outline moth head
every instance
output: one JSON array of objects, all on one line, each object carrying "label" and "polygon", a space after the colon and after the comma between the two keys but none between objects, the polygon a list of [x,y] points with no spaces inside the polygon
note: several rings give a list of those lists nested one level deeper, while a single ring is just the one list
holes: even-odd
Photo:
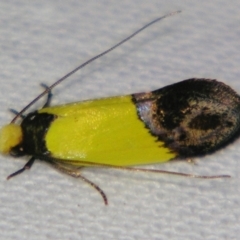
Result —
[{"label": "moth head", "polygon": [[22,141],[23,136],[21,127],[19,125],[13,124],[12,123],[2,127],[2,128],[0,131],[0,153],[5,154],[9,154],[13,148],[20,144]]}]

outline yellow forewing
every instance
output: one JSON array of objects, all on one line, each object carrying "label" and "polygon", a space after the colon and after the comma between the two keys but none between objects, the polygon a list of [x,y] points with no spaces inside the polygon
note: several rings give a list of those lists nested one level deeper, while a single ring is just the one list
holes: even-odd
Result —
[{"label": "yellow forewing", "polygon": [[[45,137],[47,149],[49,150],[54,158],[64,159],[67,161],[75,160],[123,166],[130,165],[147,164],[167,161],[177,156],[172,152],[153,136],[138,117],[136,108],[129,95],[121,97],[117,97],[101,99],[91,101],[87,101],[42,109],[39,113],[45,112],[57,115],[57,117],[52,123]],[[82,163],[73,162],[77,165],[82,165]]]}]

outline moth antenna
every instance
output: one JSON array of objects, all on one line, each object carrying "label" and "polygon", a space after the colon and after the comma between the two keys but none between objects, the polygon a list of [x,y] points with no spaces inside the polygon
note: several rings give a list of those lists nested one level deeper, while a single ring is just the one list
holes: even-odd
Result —
[{"label": "moth antenna", "polygon": [[145,29],[159,21],[170,16],[180,13],[182,11],[178,10],[180,11],[177,11],[169,13],[150,22],[139,29],[132,34],[127,37],[110,48],[95,56],[91,58],[85,62],[74,69],[64,76],[58,80],[53,84],[47,88],[33,100],[28,104],[12,119],[11,123],[13,123],[30,107],[41,98],[46,94],[49,92],[56,86],[62,82],[70,76],[87,65],[91,63],[97,59],[105,55],[129,40],[139,33],[143,31]]}]

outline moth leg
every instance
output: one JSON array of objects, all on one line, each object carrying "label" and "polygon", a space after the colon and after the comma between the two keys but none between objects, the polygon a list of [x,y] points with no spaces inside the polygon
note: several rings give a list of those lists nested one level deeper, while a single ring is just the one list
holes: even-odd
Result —
[{"label": "moth leg", "polygon": [[24,167],[15,172],[11,174],[7,177],[7,180],[15,176],[20,174],[26,170],[29,170],[33,164],[35,160],[35,158],[33,157],[31,157],[28,162],[24,165]]},{"label": "moth leg", "polygon": [[[19,113],[17,110],[13,109],[9,109],[9,111],[15,115],[18,115]],[[20,116],[23,120],[25,117],[25,115],[20,115]]]},{"label": "moth leg", "polygon": [[[52,94],[51,89],[48,93],[46,101],[42,108],[45,108],[50,106],[51,101],[52,97]],[[48,89],[50,88],[46,85],[47,84],[42,83],[41,82],[41,86],[47,90]]]},{"label": "moth leg", "polygon": [[79,170],[81,168],[75,169],[77,168],[71,168],[70,166],[68,167],[67,165],[61,164],[51,161],[49,163],[55,168],[60,171],[71,176],[75,178],[79,178],[83,180],[83,181],[87,183],[97,191],[101,196],[102,197],[105,204],[106,205],[108,205],[108,202],[107,197],[103,190],[97,185],[83,176],[81,174]]}]

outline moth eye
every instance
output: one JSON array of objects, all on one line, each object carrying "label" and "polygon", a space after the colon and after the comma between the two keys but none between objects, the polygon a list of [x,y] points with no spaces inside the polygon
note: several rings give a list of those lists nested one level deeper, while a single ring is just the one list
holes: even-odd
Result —
[{"label": "moth eye", "polygon": [[17,146],[13,148],[12,148],[10,152],[10,155],[14,157],[16,157],[21,156],[25,154],[24,151],[23,147]]}]

